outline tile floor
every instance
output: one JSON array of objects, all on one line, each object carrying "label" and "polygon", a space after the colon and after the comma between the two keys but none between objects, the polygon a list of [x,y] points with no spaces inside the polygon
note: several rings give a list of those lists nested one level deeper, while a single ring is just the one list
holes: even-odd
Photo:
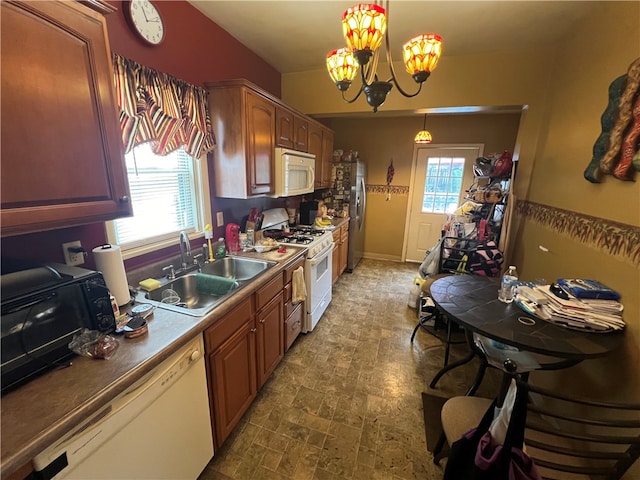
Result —
[{"label": "tile floor", "polygon": [[[409,292],[418,265],[364,259],[352,274],[344,273],[334,287],[332,302],[314,331],[298,338],[239,424],[202,473],[198,480],[292,479],[297,480],[370,480],[441,479],[442,469],[434,465],[426,447],[421,392],[427,391],[444,396],[462,394],[471,383],[477,365],[473,363],[446,374],[433,391],[428,388],[430,380],[442,365],[444,351],[442,342],[421,330],[412,345],[410,337],[417,320],[415,311],[407,306]],[[454,346],[451,353],[454,359],[466,353],[465,346]],[[493,388],[491,377],[479,390]]]}]

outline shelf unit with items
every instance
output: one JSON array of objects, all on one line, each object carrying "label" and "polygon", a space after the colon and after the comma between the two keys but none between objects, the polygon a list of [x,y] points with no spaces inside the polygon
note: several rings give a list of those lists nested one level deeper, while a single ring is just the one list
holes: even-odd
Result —
[{"label": "shelf unit with items", "polygon": [[472,273],[489,276],[499,276],[503,259],[501,248],[507,229],[511,180],[515,169],[509,152],[505,151],[501,154],[478,158],[474,167],[474,183],[467,189],[464,201],[448,219],[443,228],[439,267],[441,273]]}]

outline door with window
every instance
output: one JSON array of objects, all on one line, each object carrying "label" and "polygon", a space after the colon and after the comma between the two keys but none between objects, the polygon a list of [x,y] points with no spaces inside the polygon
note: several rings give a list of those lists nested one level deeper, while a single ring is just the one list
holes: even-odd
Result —
[{"label": "door with window", "polygon": [[452,214],[464,200],[465,190],[469,188],[473,182],[473,163],[482,153],[482,145],[441,146],[432,145],[415,148],[414,163],[405,238],[405,262],[422,262],[426,253],[438,240],[448,214]]}]

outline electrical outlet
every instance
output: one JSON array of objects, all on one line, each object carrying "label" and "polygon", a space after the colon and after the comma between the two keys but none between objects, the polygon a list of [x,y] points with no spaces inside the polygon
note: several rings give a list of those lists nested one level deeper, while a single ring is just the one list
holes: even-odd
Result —
[{"label": "electrical outlet", "polygon": [[63,252],[66,265],[73,266],[80,265],[85,263],[84,253],[85,252],[81,251],[76,252],[69,249],[77,248],[82,249],[81,241],[71,241],[73,242],[63,243],[62,246]]},{"label": "electrical outlet", "polygon": [[221,227],[224,226],[224,219],[223,212],[217,212],[216,215],[216,219],[217,227]]}]

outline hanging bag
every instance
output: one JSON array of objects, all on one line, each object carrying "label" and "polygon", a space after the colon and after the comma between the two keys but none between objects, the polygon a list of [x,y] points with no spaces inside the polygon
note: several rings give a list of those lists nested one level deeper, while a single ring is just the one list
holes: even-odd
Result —
[{"label": "hanging bag", "polygon": [[[532,460],[524,453],[523,449],[527,402],[527,393],[525,388],[517,388],[516,395],[506,396],[505,403],[500,411],[506,414],[511,410],[508,426],[503,444],[499,443],[491,434],[491,429],[494,422],[494,414],[497,404],[495,399],[484,415],[479,425],[466,433],[463,437],[452,444],[450,453],[445,469],[443,480],[541,480],[541,476]],[[499,412],[496,418],[494,430],[498,429],[503,421]],[[513,405],[506,404],[513,399]]]}]

